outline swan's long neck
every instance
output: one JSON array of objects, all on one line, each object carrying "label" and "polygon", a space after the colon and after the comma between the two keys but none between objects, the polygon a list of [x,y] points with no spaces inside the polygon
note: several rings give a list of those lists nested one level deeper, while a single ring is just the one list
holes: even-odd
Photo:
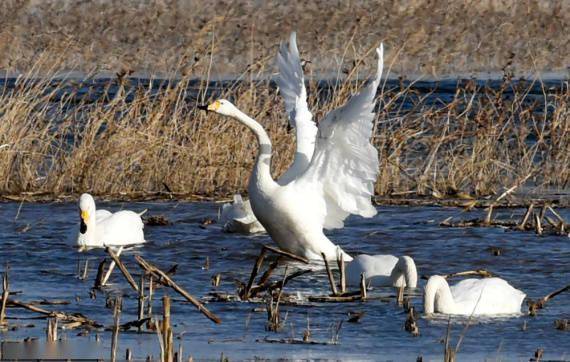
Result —
[{"label": "swan's long neck", "polygon": [[255,135],[259,145],[259,149],[255,165],[250,178],[249,184],[250,194],[251,192],[251,188],[254,187],[263,192],[268,192],[273,188],[277,186],[271,175],[271,167],[272,147],[270,139],[263,127],[256,121],[238,109],[236,107],[232,114],[232,116],[250,129]]},{"label": "swan's long neck", "polygon": [[411,257],[407,256],[402,256],[404,257],[400,257],[396,265],[392,271],[390,277],[393,284],[400,278],[403,277],[408,288],[416,288],[418,275],[417,270],[415,263]]},{"label": "swan's long neck", "polygon": [[451,314],[455,313],[455,303],[448,283],[445,278],[436,275],[431,277],[430,278],[425,288],[424,297],[424,313],[429,314],[439,312],[447,314]]}]

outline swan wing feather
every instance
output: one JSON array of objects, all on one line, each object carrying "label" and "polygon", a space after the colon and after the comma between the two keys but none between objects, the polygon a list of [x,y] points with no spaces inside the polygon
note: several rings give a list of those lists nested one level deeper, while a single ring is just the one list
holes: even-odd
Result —
[{"label": "swan wing feather", "polygon": [[296,129],[296,151],[293,163],[287,171],[280,177],[278,182],[282,185],[285,185],[303,173],[309,164],[313,154],[317,129],[315,123],[312,119],[312,115],[308,108],[307,97],[302,66],[296,40],[296,33],[293,32],[288,43],[282,43],[277,56],[277,63],[279,70],[279,74],[275,81],[284,100],[286,110],[288,114],[290,125]]},{"label": "swan wing feather", "polygon": [[377,213],[371,201],[374,191],[374,186],[379,170],[379,164],[377,151],[371,143],[374,116],[375,97],[382,73],[383,63],[383,45],[377,49],[378,57],[378,69],[375,79],[371,82],[359,93],[353,96],[345,105],[330,112],[319,125],[314,153],[308,169],[297,180],[297,184],[302,188],[308,184],[321,183],[325,204],[325,210],[321,210],[324,218],[324,227],[328,229],[340,228],[344,226],[344,220],[350,213],[366,217],[372,217]]},{"label": "swan wing feather", "polygon": [[119,246],[145,243],[143,230],[144,225],[140,216],[132,211],[124,210],[112,214],[100,222],[97,222],[97,232],[99,234],[104,246]]},{"label": "swan wing feather", "polygon": [[467,279],[462,281],[455,285],[450,287],[454,300],[461,314],[470,315],[472,312],[474,315],[489,314],[503,314],[520,313],[521,305],[526,295],[521,291],[513,287],[505,280],[498,278],[486,278],[484,279]]}]

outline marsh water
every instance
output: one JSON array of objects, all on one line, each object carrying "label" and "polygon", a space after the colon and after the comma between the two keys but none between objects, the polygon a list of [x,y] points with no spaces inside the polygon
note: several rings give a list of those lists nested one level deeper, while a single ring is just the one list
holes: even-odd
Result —
[{"label": "marsh water", "polygon": [[[219,359],[222,354],[231,360],[263,358],[377,360],[414,360],[421,355],[426,360],[441,360],[443,356],[443,340],[448,328],[448,318],[419,319],[420,336],[414,337],[404,330],[405,312],[394,300],[341,303],[303,303],[299,305],[282,305],[281,314],[286,321],[281,332],[266,331],[267,315],[262,304],[239,302],[210,302],[206,306],[223,320],[219,325],[212,323],[173,291],[161,289],[155,293],[154,312],[158,318],[161,310],[160,297],[165,291],[173,298],[172,315],[175,348],[182,344],[184,355],[199,359]],[[443,228],[438,223],[451,216],[460,219],[482,218],[484,211],[477,210],[466,213],[462,209],[437,207],[378,207],[378,214],[371,219],[349,218],[345,228],[328,233],[329,237],[350,253],[409,255],[414,258],[422,275],[441,274],[481,268],[489,270],[506,279],[533,299],[541,297],[568,283],[570,274],[570,239],[566,236],[544,236],[498,228]],[[79,254],[73,244],[79,227],[76,203],[0,203],[0,263],[3,269],[9,263],[12,297],[21,301],[64,300],[70,304],[41,307],[73,313],[81,313],[108,327],[113,325],[112,309],[106,307],[106,296],[124,295],[121,323],[137,319],[137,298],[118,270],[113,273],[110,285],[92,299],[90,294],[99,261],[105,256],[101,249]],[[201,225],[205,218],[216,219],[220,203],[169,202],[99,203],[99,207],[109,209],[149,210],[147,215],[164,215],[172,225],[144,227],[148,243],[143,247],[125,253],[122,258],[134,275],[140,272],[132,256],[137,253],[165,270],[178,263],[174,279],[196,297],[203,298],[213,291],[236,292],[236,279],[246,283],[262,244],[273,244],[267,235],[248,236],[223,233],[217,224]],[[570,333],[555,328],[555,320],[570,317],[570,294],[562,294],[553,299],[534,318],[526,315],[497,318],[473,319],[465,332],[466,319],[456,318],[451,320],[452,345],[464,334],[459,351],[459,360],[528,360],[537,348],[544,348],[544,359],[570,359]],[[47,343],[45,335],[46,321],[27,311],[8,308],[10,328],[1,332],[3,358],[109,358],[112,332],[102,329],[80,335],[77,329],[60,331],[60,342]],[[124,356],[125,348],[130,348],[135,358],[159,357],[159,343],[156,333],[122,332],[119,337],[119,356]],[[294,279],[285,287],[285,292],[295,294],[305,301],[307,295],[322,295],[330,292],[326,274],[321,270]],[[308,324],[314,342],[330,342],[335,327],[342,321],[337,344],[317,344],[313,345],[270,343],[266,341],[302,337]],[[499,209],[496,217],[521,219],[524,209]],[[422,308],[421,290],[426,280],[420,280],[419,287],[411,301],[421,316]],[[77,263],[89,259],[87,280],[79,280]],[[358,323],[348,323],[348,312],[366,312]],[[392,288],[378,288],[370,293],[385,296],[395,295]],[[210,278],[221,273],[221,284],[214,288]],[[278,280],[284,272],[283,264],[272,278]],[[570,209],[559,209],[568,221]],[[494,247],[502,249],[498,257],[490,250]],[[210,267],[204,268],[207,257]]]}]

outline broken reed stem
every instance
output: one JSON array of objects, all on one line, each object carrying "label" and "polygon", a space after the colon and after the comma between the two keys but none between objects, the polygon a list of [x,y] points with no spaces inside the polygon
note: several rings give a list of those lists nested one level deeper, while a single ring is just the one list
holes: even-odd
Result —
[{"label": "broken reed stem", "polygon": [[[161,361],[162,362],[166,361],[165,360],[165,352],[163,336],[161,330],[159,322],[156,319],[154,322],[155,331],[156,331],[159,342]],[[149,360],[148,357],[147,360]]]},{"label": "broken reed stem", "polygon": [[136,260],[143,269],[152,274],[156,275],[161,283],[171,288],[177,292],[185,298],[191,303],[203,314],[209,319],[217,324],[221,323],[221,319],[207,309],[200,301],[195,298],[182,288],[176,283],[164,272],[145,260],[141,256],[137,255],[135,257]]},{"label": "broken reed stem", "polygon": [[257,258],[251,273],[247,284],[243,292],[242,299],[246,301],[249,297],[250,291],[253,285],[256,276],[263,263],[266,251],[265,247],[262,247],[260,253]]},{"label": "broken reed stem", "polygon": [[309,264],[309,260],[303,257],[301,257],[291,253],[266,245],[264,245],[263,248],[276,254],[284,256],[303,263],[305,264]]},{"label": "broken reed stem", "polygon": [[280,262],[282,257],[280,255],[275,261],[270,264],[268,268],[260,278],[258,282],[258,285],[262,285],[266,283],[269,279],[269,278],[278,266]]},{"label": "broken reed stem", "polygon": [[363,273],[361,273],[360,280],[360,295],[362,300],[364,300],[367,298],[366,281],[365,274]]},{"label": "broken reed stem", "polygon": [[478,269],[476,270],[472,270],[460,272],[452,273],[444,275],[441,275],[446,279],[448,279],[454,277],[473,276],[471,275],[480,276],[484,278],[496,277],[497,275],[496,274],[491,272],[484,269]]},{"label": "broken reed stem", "polygon": [[346,293],[346,278],[344,258],[344,254],[340,253],[339,257],[337,258],[337,262],[339,270],[339,276],[340,282],[339,280],[340,293],[342,294]]},{"label": "broken reed stem", "polygon": [[127,347],[125,354],[125,360],[127,361],[131,361],[132,359],[132,351],[128,348]]},{"label": "broken reed stem", "polygon": [[47,321],[47,325],[46,336],[48,342],[56,342],[58,338],[57,327],[58,329],[58,322],[57,317],[53,318],[49,318]]},{"label": "broken reed stem", "polygon": [[527,223],[529,218],[532,213],[534,207],[535,206],[531,203],[528,207],[522,220],[520,224],[519,224],[517,228],[520,230],[525,230],[526,223]]},{"label": "broken reed stem", "polygon": [[115,298],[114,313],[113,311],[114,322],[112,334],[111,349],[111,361],[114,362],[116,361],[118,344],[118,340],[120,325],[120,319],[122,299],[119,297]]},{"label": "broken reed stem", "polygon": [[99,264],[97,270],[97,274],[95,279],[93,288],[96,289],[100,289],[102,286],[102,280],[104,276],[105,267],[107,262],[107,258],[104,258]]},{"label": "broken reed stem", "polygon": [[[113,271],[116,264],[115,260],[113,259],[110,264],[108,269],[103,278],[101,281],[101,286],[105,286],[107,283]],[[124,248],[123,246],[119,246],[116,255],[118,258],[121,254]]]},{"label": "broken reed stem", "polygon": [[[138,312],[137,316],[139,321],[145,318],[145,313],[144,315],[145,310],[145,297],[144,293],[145,285],[145,272],[142,272],[141,274],[139,287],[138,306]],[[138,327],[138,331],[140,332],[142,327],[140,324]]]},{"label": "broken reed stem", "polygon": [[325,253],[321,253],[322,258],[323,258],[329,282],[331,289],[332,295],[337,297],[338,293],[337,288],[336,289],[336,284],[332,271],[330,267],[327,259]]},{"label": "broken reed stem", "polygon": [[83,281],[87,279],[88,275],[88,273],[89,259],[86,259],[85,262],[82,275],[81,275],[80,279]]},{"label": "broken reed stem", "polygon": [[535,229],[536,234],[538,235],[542,235],[543,231],[541,220],[540,216],[536,213],[534,213]]},{"label": "broken reed stem", "polygon": [[484,223],[488,225],[491,224],[492,216],[494,205],[492,204],[490,205],[489,205],[485,219]]},{"label": "broken reed stem", "polygon": [[6,319],[6,311],[9,294],[9,284],[8,267],[6,267],[6,269],[4,273],[3,274],[3,288],[2,299],[0,307],[0,326],[7,324]]},{"label": "broken reed stem", "polygon": [[170,297],[165,295],[162,299],[163,301],[163,312],[162,333],[164,348],[164,362],[173,362],[173,350],[174,352],[173,343],[173,334],[171,324],[171,317],[170,312],[171,302]]},{"label": "broken reed stem", "polygon": [[147,316],[152,319],[152,306],[153,302],[154,284],[154,279],[152,274],[150,274],[149,277],[149,286],[148,297],[147,312]]},{"label": "broken reed stem", "polygon": [[455,349],[454,349],[450,346],[451,330],[451,317],[449,317],[448,322],[447,330],[445,339],[444,348],[444,362],[455,362],[456,359],[455,354]]},{"label": "broken reed stem", "polygon": [[119,258],[111,249],[112,248],[108,247],[106,249],[107,252],[111,257],[114,262],[119,268],[122,273],[128,282],[135,292],[139,293],[139,289],[134,279],[128,271],[126,267]]}]

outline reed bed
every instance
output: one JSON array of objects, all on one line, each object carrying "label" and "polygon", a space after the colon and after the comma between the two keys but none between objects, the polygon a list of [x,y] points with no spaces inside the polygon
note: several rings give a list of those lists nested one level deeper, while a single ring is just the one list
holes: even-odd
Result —
[{"label": "reed bed", "polygon": [[[63,62],[46,54],[38,58],[34,67],[10,84],[6,83],[0,94],[0,195],[7,198],[23,195],[31,198],[40,195],[57,198],[88,191],[94,194],[118,198],[187,197],[208,197],[221,198],[245,190],[257,147],[254,137],[237,122],[198,110],[195,105],[219,96],[231,99],[243,110],[264,125],[274,143],[273,175],[278,176],[288,167],[294,152],[294,132],[288,131],[286,114],[277,90],[267,74],[273,65],[273,58],[267,58],[247,68],[235,80],[221,84],[205,81],[210,65],[209,61],[198,61],[189,70],[182,59],[170,78],[140,82],[122,70],[112,79],[96,81],[91,75],[79,80],[60,78]],[[553,87],[535,81],[515,80],[506,70],[502,81],[492,86],[474,80],[458,81],[451,94],[439,94],[436,88],[419,91],[413,82],[399,81],[384,82],[378,90],[378,110],[373,141],[380,155],[380,173],[375,189],[377,195],[466,195],[472,197],[501,194],[506,187],[523,182],[538,190],[567,190],[570,183],[570,90],[565,80]],[[363,60],[371,57],[370,49],[361,54],[340,79],[326,84],[313,78],[308,83],[309,103],[317,121],[333,108],[345,102],[362,84]]]}]

